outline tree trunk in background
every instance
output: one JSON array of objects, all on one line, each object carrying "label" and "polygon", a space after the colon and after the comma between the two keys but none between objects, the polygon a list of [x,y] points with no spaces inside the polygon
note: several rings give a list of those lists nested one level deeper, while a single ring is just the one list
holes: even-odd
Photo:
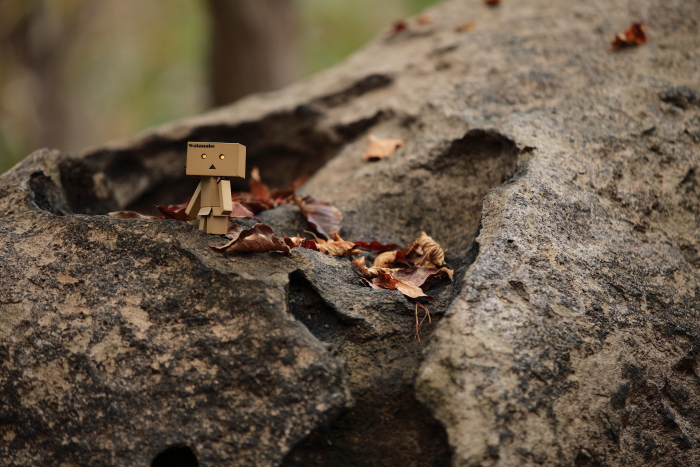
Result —
[{"label": "tree trunk in background", "polygon": [[212,105],[219,106],[232,102],[250,93],[275,89],[291,82],[298,77],[298,37],[296,0],[207,0],[211,17],[212,39],[210,51],[210,75],[209,80]]}]

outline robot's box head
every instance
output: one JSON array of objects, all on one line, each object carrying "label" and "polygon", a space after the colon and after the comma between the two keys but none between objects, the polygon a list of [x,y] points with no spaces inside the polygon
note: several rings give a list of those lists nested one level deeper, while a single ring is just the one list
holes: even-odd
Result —
[{"label": "robot's box head", "polygon": [[194,176],[237,177],[245,177],[246,150],[245,146],[235,143],[188,142],[187,153],[186,174]]}]

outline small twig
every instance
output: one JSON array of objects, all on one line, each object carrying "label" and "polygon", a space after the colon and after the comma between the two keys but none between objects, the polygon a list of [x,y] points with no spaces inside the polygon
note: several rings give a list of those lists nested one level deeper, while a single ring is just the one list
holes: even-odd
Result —
[{"label": "small twig", "polygon": [[[416,301],[415,312],[415,339],[419,342],[421,341],[420,336],[420,328],[427,317],[429,324],[432,324],[432,320],[431,315],[428,308],[421,304]],[[419,322],[418,313],[418,305],[426,311],[422,319]]]},{"label": "small twig", "polygon": [[305,230],[302,232],[309,234],[313,236],[317,244],[318,242],[319,244],[319,239],[316,235],[316,234],[310,231]]},{"label": "small twig", "polygon": [[428,319],[428,323],[431,324],[432,324],[432,320],[431,315],[428,308],[421,304],[416,303],[419,305],[425,310],[425,314],[423,318],[420,322],[420,326],[425,320],[427,316]]}]

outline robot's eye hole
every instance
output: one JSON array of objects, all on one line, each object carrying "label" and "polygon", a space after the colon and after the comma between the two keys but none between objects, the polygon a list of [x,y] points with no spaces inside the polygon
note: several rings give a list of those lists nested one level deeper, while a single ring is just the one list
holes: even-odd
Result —
[{"label": "robot's eye hole", "polygon": [[219,157],[222,161],[225,157],[224,154],[220,154]]},{"label": "robot's eye hole", "polygon": [[207,155],[206,154],[202,154],[201,157],[202,159],[206,159],[207,157]]}]

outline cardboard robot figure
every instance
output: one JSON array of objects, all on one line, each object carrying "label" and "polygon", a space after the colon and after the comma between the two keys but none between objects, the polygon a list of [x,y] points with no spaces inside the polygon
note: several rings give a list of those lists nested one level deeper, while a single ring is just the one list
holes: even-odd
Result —
[{"label": "cardboard robot figure", "polygon": [[242,145],[234,143],[189,142],[187,149],[186,174],[200,178],[200,182],[185,211],[188,216],[195,214],[200,217],[199,229],[211,234],[218,234],[222,235],[227,233],[229,216],[232,211],[231,185],[227,177],[245,177],[246,148]]}]

